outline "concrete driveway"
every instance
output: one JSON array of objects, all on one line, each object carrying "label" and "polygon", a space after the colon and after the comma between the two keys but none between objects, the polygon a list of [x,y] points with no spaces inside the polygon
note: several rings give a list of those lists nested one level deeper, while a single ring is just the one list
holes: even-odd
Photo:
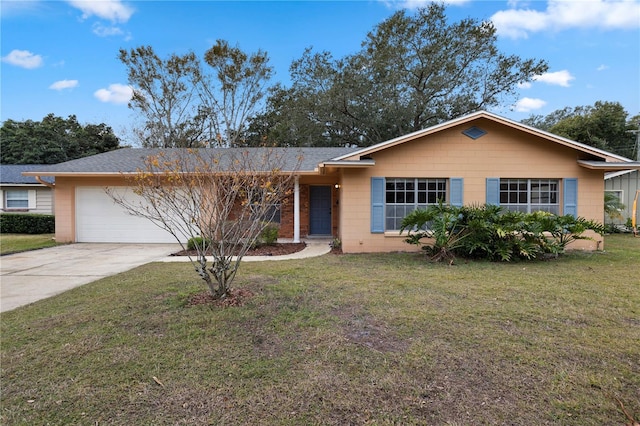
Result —
[{"label": "concrete driveway", "polygon": [[112,275],[116,274],[153,261],[157,261],[180,249],[179,244],[109,244],[77,243],[4,256],[0,257],[0,312],[5,312],[41,299],[47,298],[78,286]]}]

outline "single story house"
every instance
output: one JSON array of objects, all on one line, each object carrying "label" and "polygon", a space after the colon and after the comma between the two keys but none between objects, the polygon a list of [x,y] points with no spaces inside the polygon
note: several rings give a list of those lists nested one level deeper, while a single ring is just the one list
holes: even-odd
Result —
[{"label": "single story house", "polygon": [[[296,172],[295,187],[290,200],[280,206],[280,237],[298,240],[305,237],[328,236],[339,238],[344,252],[384,252],[413,249],[399,232],[400,221],[410,210],[443,200],[454,205],[491,203],[523,211],[543,210],[562,215],[569,214],[602,222],[604,218],[603,194],[605,172],[640,168],[640,163],[536,129],[485,111],[481,111],[365,148],[277,148],[290,151],[293,158],[302,155],[303,162]],[[26,172],[33,176],[55,176],[56,208],[56,240],[63,242],[172,242],[172,237],[144,219],[127,215],[105,194],[104,187],[123,187],[127,185],[126,176],[143,166],[143,158],[159,150],[126,148],[52,166],[45,172]],[[578,241],[583,249],[603,248],[602,237],[595,235],[595,241]]]},{"label": "single story house", "polygon": [[[606,223],[625,224],[627,220],[632,217],[632,210],[637,191],[640,191],[640,170],[623,170],[625,171],[610,172],[605,174],[605,191],[613,193],[625,207],[620,213],[622,218],[615,219],[606,218]],[[636,210],[636,223],[640,223],[640,216]],[[637,203],[640,204],[640,199]]]},{"label": "single story house", "polygon": [[2,205],[0,209],[3,213],[21,213],[44,214],[53,214],[54,208],[54,200],[53,191],[54,181],[53,177],[46,177],[40,180],[33,176],[24,176],[22,172],[38,170],[45,168],[47,166],[33,165],[3,165],[0,165],[0,197],[2,201]]}]

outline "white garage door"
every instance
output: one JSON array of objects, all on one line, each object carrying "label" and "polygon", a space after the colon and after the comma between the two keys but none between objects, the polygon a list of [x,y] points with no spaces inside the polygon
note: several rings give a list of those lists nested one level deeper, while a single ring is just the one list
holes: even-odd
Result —
[{"label": "white garage door", "polygon": [[[106,193],[103,187],[78,187],[76,191],[76,241],[81,242],[143,243],[173,243],[177,242],[171,234],[155,225],[149,220],[127,214],[122,207],[116,204]],[[117,188],[129,200],[139,200],[140,198],[130,190],[124,188]]]}]

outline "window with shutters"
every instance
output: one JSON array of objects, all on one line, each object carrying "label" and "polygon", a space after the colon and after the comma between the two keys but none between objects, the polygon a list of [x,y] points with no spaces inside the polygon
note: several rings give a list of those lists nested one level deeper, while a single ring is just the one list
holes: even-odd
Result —
[{"label": "window with shutters", "polygon": [[500,188],[499,192],[500,200],[500,206],[508,210],[529,213],[537,211],[544,211],[556,214],[560,214],[559,180],[555,179],[500,179]]},{"label": "window with shutters", "polygon": [[429,205],[437,204],[440,202],[447,202],[447,179],[404,178],[387,178],[385,182],[385,230],[399,230],[403,218],[412,211],[418,208],[425,208]]},{"label": "window with shutters", "polygon": [[29,207],[29,203],[28,190],[5,190],[5,209],[26,209]]}]

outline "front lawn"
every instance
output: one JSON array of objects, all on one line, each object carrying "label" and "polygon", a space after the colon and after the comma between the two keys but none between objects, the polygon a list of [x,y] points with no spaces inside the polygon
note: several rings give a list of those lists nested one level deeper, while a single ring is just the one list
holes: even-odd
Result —
[{"label": "front lawn", "polygon": [[3,255],[32,250],[55,246],[54,234],[0,234],[0,255]]},{"label": "front lawn", "polygon": [[308,260],[244,263],[235,285],[254,293],[243,307],[188,306],[187,299],[205,289],[189,264],[154,263],[73,290],[53,298],[2,314],[0,424],[139,424],[288,424],[396,424],[621,425],[629,422],[620,405],[632,416],[640,417],[640,238],[617,234],[606,238],[606,252],[572,254],[553,261],[509,264],[459,261],[455,266],[427,263],[417,254],[329,255]]}]

